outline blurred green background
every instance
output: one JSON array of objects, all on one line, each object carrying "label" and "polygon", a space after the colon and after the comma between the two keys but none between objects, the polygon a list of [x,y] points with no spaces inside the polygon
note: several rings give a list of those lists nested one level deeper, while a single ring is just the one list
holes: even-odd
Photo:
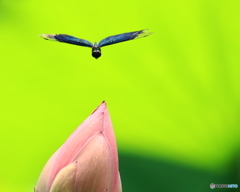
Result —
[{"label": "blurred green background", "polygon": [[[240,102],[240,0],[225,1],[217,0],[176,1],[144,1],[128,0],[114,1],[40,0],[0,0],[0,45],[1,49],[0,66],[0,141],[1,147],[0,192],[32,192],[40,173],[46,162],[75,129],[105,99],[107,103],[113,123],[118,144],[123,192],[191,192],[204,192],[210,190],[209,183],[227,183],[240,184]],[[91,49],[67,44],[45,41],[37,36],[42,33],[63,33],[79,37],[93,42],[112,35],[139,30],[148,28],[155,33],[148,37],[105,47],[102,50],[102,57],[97,60],[91,56]]]}]

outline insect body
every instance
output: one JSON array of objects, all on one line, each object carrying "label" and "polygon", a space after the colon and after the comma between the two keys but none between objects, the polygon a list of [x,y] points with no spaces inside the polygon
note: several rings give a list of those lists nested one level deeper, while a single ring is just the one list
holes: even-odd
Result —
[{"label": "insect body", "polygon": [[92,56],[97,59],[98,58],[101,56],[101,50],[97,43],[95,42],[92,48]]},{"label": "insect body", "polygon": [[126,41],[140,38],[148,36],[153,33],[150,32],[149,33],[147,29],[145,30],[143,30],[126,33],[121,34],[112,36],[110,36],[102,40],[98,43],[95,42],[94,44],[86,40],[74,37],[69,35],[61,34],[42,34],[39,36],[47,40],[52,40],[67,43],[85,47],[89,47],[92,48],[92,56],[97,59],[98,58],[101,56],[101,51],[100,47],[101,47],[122,42]]}]

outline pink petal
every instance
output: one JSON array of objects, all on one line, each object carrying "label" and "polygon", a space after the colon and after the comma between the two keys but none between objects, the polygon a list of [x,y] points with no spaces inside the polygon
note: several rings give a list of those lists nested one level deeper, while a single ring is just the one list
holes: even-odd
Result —
[{"label": "pink petal", "polygon": [[99,132],[90,140],[82,150],[79,155],[77,159],[77,171],[75,187],[75,192],[95,192],[99,191],[102,192],[106,190],[112,191],[113,187],[113,166],[111,152],[107,142],[103,133]]},{"label": "pink petal", "polygon": [[60,170],[55,179],[52,185],[50,192],[74,192],[74,187],[76,174],[76,170],[77,166],[76,167],[76,162],[74,162],[65,167],[61,170]]}]

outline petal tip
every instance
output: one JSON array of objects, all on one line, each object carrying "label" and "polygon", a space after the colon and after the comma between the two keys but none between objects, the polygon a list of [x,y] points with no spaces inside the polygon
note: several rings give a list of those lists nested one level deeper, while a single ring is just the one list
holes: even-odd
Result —
[{"label": "petal tip", "polygon": [[105,100],[103,101],[102,102],[91,114],[93,114],[99,109],[103,107],[104,108],[106,108],[106,104]]}]

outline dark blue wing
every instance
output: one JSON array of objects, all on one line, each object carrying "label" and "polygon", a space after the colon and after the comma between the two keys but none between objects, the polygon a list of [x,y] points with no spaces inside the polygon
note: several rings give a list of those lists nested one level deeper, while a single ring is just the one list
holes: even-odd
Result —
[{"label": "dark blue wing", "polygon": [[133,32],[125,33],[121,34],[108,37],[104,39],[99,42],[99,46],[101,47],[109,45],[118,43],[126,41],[135,39],[148,36],[149,35],[153,33],[149,32],[146,32],[149,30],[145,29],[147,30],[142,30]]},{"label": "dark blue wing", "polygon": [[69,35],[61,34],[42,34],[39,36],[47,40],[50,40],[62,42],[76,45],[87,47],[93,47],[93,44],[90,42],[86,40],[77,38]]}]

